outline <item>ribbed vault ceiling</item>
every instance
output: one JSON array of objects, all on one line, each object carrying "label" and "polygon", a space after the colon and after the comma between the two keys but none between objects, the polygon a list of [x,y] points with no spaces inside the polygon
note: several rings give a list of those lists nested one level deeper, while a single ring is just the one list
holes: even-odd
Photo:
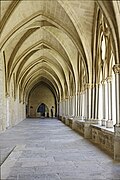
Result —
[{"label": "ribbed vault ceiling", "polygon": [[15,81],[16,87],[20,87],[23,91],[23,92],[27,97],[32,88],[41,82],[46,83],[59,97],[62,96],[63,97],[70,94],[69,88],[70,80],[71,78],[74,83],[78,81],[77,66],[77,61],[78,57],[82,58],[87,69],[91,72],[92,70],[91,66],[92,56],[91,50],[92,38],[92,32],[94,16],[95,2],[93,1],[88,1],[88,2],[77,0],[74,1],[70,0],[29,0],[23,0],[19,1],[1,1],[1,7],[2,13],[1,18],[1,42],[0,46],[5,53],[6,69],[6,74],[9,82],[13,75],[14,72],[15,76]]}]

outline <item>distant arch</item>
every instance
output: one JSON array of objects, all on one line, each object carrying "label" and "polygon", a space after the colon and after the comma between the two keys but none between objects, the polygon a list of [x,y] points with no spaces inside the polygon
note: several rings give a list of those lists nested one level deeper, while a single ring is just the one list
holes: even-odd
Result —
[{"label": "distant arch", "polygon": [[43,103],[42,103],[38,106],[37,111],[37,113],[40,113],[40,117],[49,117],[49,109],[47,105]]}]

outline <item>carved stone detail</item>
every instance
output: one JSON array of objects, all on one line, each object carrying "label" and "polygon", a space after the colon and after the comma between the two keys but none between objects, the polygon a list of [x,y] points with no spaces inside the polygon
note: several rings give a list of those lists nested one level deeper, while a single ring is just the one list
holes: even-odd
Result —
[{"label": "carved stone detail", "polygon": [[120,74],[120,64],[116,64],[113,66],[113,70],[115,74]]}]

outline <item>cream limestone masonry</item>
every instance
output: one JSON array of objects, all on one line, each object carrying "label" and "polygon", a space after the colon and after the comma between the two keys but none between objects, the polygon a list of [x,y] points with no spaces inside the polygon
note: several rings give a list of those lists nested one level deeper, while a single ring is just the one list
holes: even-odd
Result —
[{"label": "cream limestone masonry", "polygon": [[[31,107],[33,107],[30,113],[30,117],[37,117],[37,109],[39,106],[40,105],[43,103],[49,108],[49,114],[51,117],[51,111],[50,111],[52,106],[54,106],[54,111],[55,109],[55,100],[53,95],[51,91],[44,85],[42,85],[38,86],[38,87],[34,89],[30,95],[29,103],[29,107],[33,106]],[[54,114],[55,116],[55,111]]]}]

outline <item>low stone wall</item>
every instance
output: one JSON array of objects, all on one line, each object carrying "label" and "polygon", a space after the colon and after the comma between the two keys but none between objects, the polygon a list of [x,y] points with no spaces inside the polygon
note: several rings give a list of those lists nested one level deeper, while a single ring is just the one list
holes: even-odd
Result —
[{"label": "low stone wall", "polygon": [[61,120],[62,122],[71,128],[75,131],[82,135],[85,138],[90,139],[91,142],[96,144],[102,149],[103,149],[110,154],[114,156],[114,148],[115,150],[114,145],[114,130],[112,133],[112,130],[107,130],[106,128],[99,126],[97,121],[87,121],[73,118],[65,117],[63,118],[62,116]]},{"label": "low stone wall", "polygon": [[72,128],[74,120],[73,118],[65,117],[60,116],[59,119],[66,125]]},{"label": "low stone wall", "polygon": [[84,120],[83,122],[79,120],[75,120],[72,126],[72,129],[84,136],[85,124]]},{"label": "low stone wall", "polygon": [[107,151],[109,153],[113,155],[114,155],[114,132],[109,131],[93,125],[91,125],[92,139],[91,137],[92,142],[93,142],[98,145],[103,149]]}]

